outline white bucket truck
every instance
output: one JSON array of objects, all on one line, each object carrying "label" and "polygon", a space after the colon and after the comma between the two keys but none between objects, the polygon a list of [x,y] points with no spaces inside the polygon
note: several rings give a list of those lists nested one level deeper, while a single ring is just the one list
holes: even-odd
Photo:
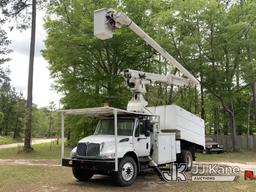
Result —
[{"label": "white bucket truck", "polygon": [[[192,169],[192,163],[195,158],[195,153],[196,149],[203,149],[205,145],[205,134],[204,121],[200,118],[176,105],[157,106],[153,107],[147,107],[147,102],[144,98],[146,91],[146,85],[156,81],[179,86],[194,86],[198,85],[198,81],[180,64],[140,28],[134,23],[125,14],[109,9],[96,10],[94,17],[95,24],[94,33],[100,39],[112,38],[112,30],[123,25],[127,26],[142,38],[165,58],[179,69],[188,79],[172,75],[164,75],[132,70],[129,69],[124,71],[124,76],[129,87],[132,93],[132,98],[129,102],[126,110],[108,107],[62,110],[62,165],[72,167],[74,177],[80,181],[88,180],[95,174],[104,174],[116,176],[118,184],[122,186],[127,186],[132,184],[135,180],[137,175],[144,170],[152,169],[156,170],[161,177],[160,167],[176,162],[186,164],[188,170]],[[64,115],[84,115],[97,118],[98,122],[94,134],[84,138],[79,141],[77,146],[71,152],[70,158],[64,158]]]}]

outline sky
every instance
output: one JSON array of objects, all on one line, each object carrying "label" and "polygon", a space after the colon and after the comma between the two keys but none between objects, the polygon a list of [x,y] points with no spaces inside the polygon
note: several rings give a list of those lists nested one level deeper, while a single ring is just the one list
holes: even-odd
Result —
[{"label": "sky", "polygon": [[[43,57],[41,54],[41,50],[45,49],[44,42],[47,36],[46,32],[43,28],[43,24],[44,12],[37,11],[36,40],[36,45],[34,63],[34,70],[33,99],[33,103],[37,104],[38,107],[48,106],[50,101],[54,101],[57,107],[59,104],[59,100],[62,96],[52,89],[52,85],[54,80],[50,78],[50,74],[48,69],[49,65],[47,61]],[[5,64],[5,67],[9,67],[10,71],[11,84],[18,90],[22,92],[24,97],[27,98],[27,92],[28,72],[29,56],[30,34],[30,28],[21,32],[19,30],[13,29],[11,32],[8,28],[6,31],[9,39],[12,42],[10,48],[14,51],[8,55],[11,60]],[[9,26],[8,22],[5,27]]]}]

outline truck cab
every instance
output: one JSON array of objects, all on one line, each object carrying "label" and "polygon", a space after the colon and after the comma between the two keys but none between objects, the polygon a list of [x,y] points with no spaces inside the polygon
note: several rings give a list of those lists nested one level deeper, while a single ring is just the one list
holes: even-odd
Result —
[{"label": "truck cab", "polygon": [[[128,152],[134,152],[138,157],[143,156],[148,156],[150,152],[150,133],[149,129],[145,125],[145,119],[136,117],[120,117],[117,122],[118,142],[118,158],[122,157]],[[100,119],[97,124],[94,134],[90,136],[86,137],[82,139],[78,142],[78,146],[72,150],[71,157],[88,158],[94,158],[105,159],[105,158],[109,159],[114,158],[115,151],[114,150],[115,140],[114,131],[113,127],[114,127],[114,118],[106,118],[104,119]],[[82,150],[83,145],[87,147],[86,150]],[[96,144],[94,145],[88,145],[90,144]]]},{"label": "truck cab", "polygon": [[[74,177],[80,181],[88,180],[95,174],[106,174],[111,175],[115,174],[115,149],[114,120],[113,116],[108,118],[103,118],[99,119],[93,135],[91,135],[80,140],[75,148],[71,152],[70,159],[63,159],[63,166],[72,166]],[[150,117],[144,116],[119,116],[117,122],[117,146],[118,144],[117,156],[119,163],[119,167],[120,173],[117,173],[118,181],[119,185],[128,185],[134,182],[136,176],[140,170],[141,163],[143,161],[148,163],[151,149],[151,141],[150,136],[153,131],[153,124],[149,120]]]}]

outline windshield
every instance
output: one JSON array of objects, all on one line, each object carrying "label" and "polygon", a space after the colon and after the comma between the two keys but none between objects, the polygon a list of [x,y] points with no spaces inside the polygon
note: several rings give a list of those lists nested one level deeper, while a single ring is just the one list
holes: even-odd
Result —
[{"label": "windshield", "polygon": [[[114,120],[112,119],[104,119],[99,121],[95,131],[94,135],[114,135]],[[127,136],[131,136],[133,135],[133,131],[134,121],[133,119],[118,119],[117,124],[117,129],[118,135]]]}]

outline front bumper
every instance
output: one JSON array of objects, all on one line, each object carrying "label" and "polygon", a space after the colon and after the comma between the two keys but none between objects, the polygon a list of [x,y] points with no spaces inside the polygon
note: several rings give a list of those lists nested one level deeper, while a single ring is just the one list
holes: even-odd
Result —
[{"label": "front bumper", "polygon": [[113,159],[106,160],[105,158],[104,160],[98,159],[89,159],[67,158],[63,158],[62,161],[62,166],[73,167],[78,167],[90,170],[97,171],[114,171],[115,169],[115,160]]}]

